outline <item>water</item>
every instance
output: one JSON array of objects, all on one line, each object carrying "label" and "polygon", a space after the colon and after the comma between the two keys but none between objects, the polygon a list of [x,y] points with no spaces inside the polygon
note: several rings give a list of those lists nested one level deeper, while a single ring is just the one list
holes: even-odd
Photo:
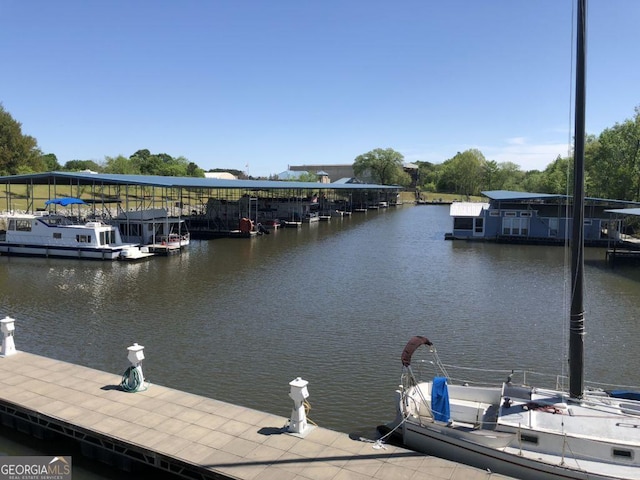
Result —
[{"label": "water", "polygon": [[[567,279],[563,248],[505,245],[444,241],[444,234],[452,229],[447,206],[405,206],[279,231],[257,238],[195,241],[183,254],[134,263],[0,257],[0,315],[16,318],[16,348],[118,374],[128,367],[126,347],[136,342],[145,346],[144,373],[151,382],[288,417],[291,409],[288,382],[299,376],[309,381],[310,418],[318,425],[348,433],[368,434],[394,416],[393,392],[399,382],[401,350],[412,335],[426,335],[434,342],[443,362],[495,369],[525,368],[558,374],[565,366]],[[640,376],[632,362],[639,338],[635,317],[640,309],[640,270],[636,267],[607,268],[601,248],[586,252],[586,378],[628,385],[640,384]],[[14,434],[0,431],[0,450],[8,450]],[[93,471],[73,470],[78,478],[95,478]],[[107,469],[97,474],[111,479]]]}]

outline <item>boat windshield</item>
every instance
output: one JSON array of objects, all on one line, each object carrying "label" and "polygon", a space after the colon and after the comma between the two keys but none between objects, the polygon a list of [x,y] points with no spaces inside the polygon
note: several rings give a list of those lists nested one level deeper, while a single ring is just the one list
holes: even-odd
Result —
[{"label": "boat windshield", "polygon": [[72,225],[75,223],[71,219],[65,216],[57,215],[45,215],[39,218],[39,220],[51,226],[68,225]]}]

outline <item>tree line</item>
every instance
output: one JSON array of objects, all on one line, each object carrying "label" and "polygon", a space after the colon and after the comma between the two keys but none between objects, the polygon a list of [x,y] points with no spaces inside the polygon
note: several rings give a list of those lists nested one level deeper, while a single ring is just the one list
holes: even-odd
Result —
[{"label": "tree line", "polygon": [[[472,149],[461,152],[439,164],[417,161],[417,170],[404,168],[404,156],[392,149],[376,149],[356,157],[353,168],[356,175],[369,174],[374,182],[384,184],[398,184],[406,187],[413,186],[420,192],[451,193],[465,197],[476,196],[486,190],[506,190],[556,194],[571,194],[573,186],[573,156],[559,156],[543,170],[524,171],[513,162],[498,162],[486,159],[480,150]],[[585,191],[587,196],[630,201],[640,201],[640,106],[635,108],[634,117],[604,130],[599,136],[589,135],[586,140],[585,151]]]},{"label": "tree line", "polygon": [[154,154],[147,149],[138,150],[130,156],[105,157],[104,161],[99,163],[93,160],[71,160],[61,166],[55,154],[51,153],[44,154],[40,149],[34,137],[22,134],[21,124],[14,119],[0,103],[0,175],[4,176],[52,171],[91,171],[99,173],[133,174],[175,176],[204,177],[204,170],[194,163],[181,156],[176,158],[164,153]]},{"label": "tree line", "polygon": [[[416,188],[419,192],[450,193],[466,197],[479,195],[483,190],[509,190],[556,194],[572,193],[572,158],[559,156],[543,170],[523,171],[516,163],[487,160],[480,150],[472,149],[461,152],[439,164],[421,161],[414,162],[418,169],[404,169],[404,155],[390,148],[378,148],[354,158],[353,168],[356,177],[364,177],[375,183]],[[204,170],[194,163],[181,156],[176,158],[164,153],[153,154],[147,149],[138,150],[130,156],[105,157],[101,163],[91,160],[72,160],[60,165],[54,153],[42,153],[34,137],[22,134],[21,125],[0,105],[0,172],[1,176],[52,171],[80,171],[87,170],[104,173],[204,177]],[[585,148],[585,191],[587,196],[640,202],[640,106],[637,106],[633,117],[606,129],[597,136],[589,134]],[[239,170],[214,169],[213,171],[228,171],[242,178],[249,178]]]}]

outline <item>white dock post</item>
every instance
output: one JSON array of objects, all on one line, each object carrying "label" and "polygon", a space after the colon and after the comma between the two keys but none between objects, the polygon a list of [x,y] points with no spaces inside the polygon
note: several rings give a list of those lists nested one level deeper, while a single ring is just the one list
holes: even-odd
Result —
[{"label": "white dock post", "polygon": [[141,363],[144,358],[144,346],[135,343],[131,346],[127,348],[128,352],[128,359],[131,363],[131,365],[124,374],[121,385],[125,391],[136,392],[144,389],[144,378]]},{"label": "white dock post", "polygon": [[289,396],[294,401],[294,405],[291,416],[288,428],[289,433],[295,434],[303,436],[310,430],[307,419],[304,402],[309,396],[307,388],[308,382],[300,377],[298,377],[290,382],[290,391]]},{"label": "white dock post", "polygon": [[3,334],[2,345],[0,351],[0,356],[5,357],[16,353],[14,338],[15,324],[15,320],[7,315],[4,319],[0,320],[1,327],[0,328]]}]

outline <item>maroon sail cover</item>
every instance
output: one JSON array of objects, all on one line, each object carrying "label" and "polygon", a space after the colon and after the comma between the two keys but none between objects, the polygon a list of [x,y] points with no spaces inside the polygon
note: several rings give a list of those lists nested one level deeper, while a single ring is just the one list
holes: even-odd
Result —
[{"label": "maroon sail cover", "polygon": [[414,352],[419,346],[424,345],[432,345],[432,342],[427,338],[423,336],[413,336],[409,341],[405,347],[402,353],[401,358],[403,366],[409,366],[411,363],[411,358]]}]

